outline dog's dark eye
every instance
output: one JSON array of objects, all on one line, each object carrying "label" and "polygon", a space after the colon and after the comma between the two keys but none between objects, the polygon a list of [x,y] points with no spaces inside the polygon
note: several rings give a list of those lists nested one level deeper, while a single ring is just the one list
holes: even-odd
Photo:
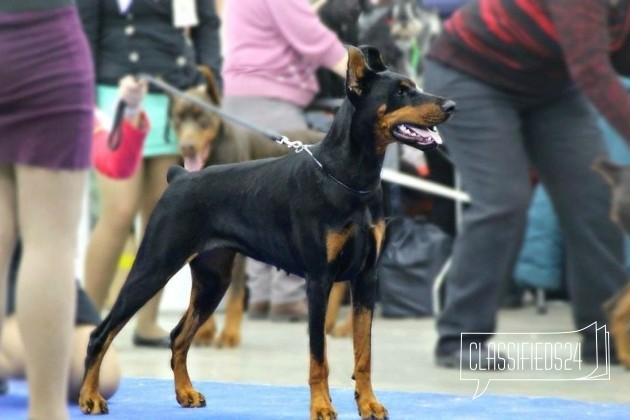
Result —
[{"label": "dog's dark eye", "polygon": [[407,93],[408,89],[406,87],[402,87],[402,86],[397,88],[395,93],[399,96],[403,96],[407,95]]}]

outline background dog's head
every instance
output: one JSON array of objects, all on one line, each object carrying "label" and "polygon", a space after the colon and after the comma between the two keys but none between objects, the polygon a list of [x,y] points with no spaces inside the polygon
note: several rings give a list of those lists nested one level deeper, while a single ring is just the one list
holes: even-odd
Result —
[{"label": "background dog's head", "polygon": [[[186,170],[193,171],[201,169],[209,159],[215,142],[220,133],[222,119],[217,114],[206,110],[183,98],[177,97],[171,97],[170,114],[171,123],[178,139],[180,151]],[[218,86],[211,70],[203,65],[199,67],[206,80],[206,85],[188,89],[185,93],[220,107],[221,100]]]},{"label": "background dog's head", "polygon": [[403,51],[412,49],[414,45],[423,46],[431,41],[441,30],[441,22],[437,11],[423,6],[421,2],[416,0],[394,0],[391,7],[391,27],[390,31],[396,45]]},{"label": "background dog's head", "polygon": [[422,2],[417,0],[391,0],[375,6],[361,14],[359,21],[359,43],[373,45],[383,52],[384,61],[395,70],[419,82],[423,68],[423,59],[432,42],[441,31],[441,21],[437,11],[423,6]]}]

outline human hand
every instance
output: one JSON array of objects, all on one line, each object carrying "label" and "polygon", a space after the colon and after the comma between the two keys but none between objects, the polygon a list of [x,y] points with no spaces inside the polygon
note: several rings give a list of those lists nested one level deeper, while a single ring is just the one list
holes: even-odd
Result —
[{"label": "human hand", "polygon": [[131,118],[137,115],[141,110],[141,105],[145,95],[146,95],[148,88],[146,80],[136,78],[128,74],[119,81],[119,98],[126,104],[125,117]]}]

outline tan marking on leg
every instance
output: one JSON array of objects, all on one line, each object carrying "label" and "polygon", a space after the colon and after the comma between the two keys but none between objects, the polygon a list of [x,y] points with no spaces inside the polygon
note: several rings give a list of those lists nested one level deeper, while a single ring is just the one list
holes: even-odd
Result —
[{"label": "tan marking on leg", "polygon": [[377,258],[381,251],[386,229],[386,224],[384,220],[380,220],[375,224],[373,225],[372,230],[376,244]]},{"label": "tan marking on leg", "polygon": [[78,404],[82,412],[88,414],[104,414],[108,413],[108,409],[106,401],[100,393],[99,386],[99,382],[100,368],[104,357],[113,340],[124,325],[124,323],[117,328],[111,331],[107,337],[100,352],[96,355],[93,363],[85,373],[80,392]]},{"label": "tan marking on leg", "polygon": [[355,228],[354,225],[350,225],[338,231],[329,231],[326,236],[327,261],[330,263],[335,260],[345,244],[349,238],[354,232]]},{"label": "tan marking on leg", "polygon": [[179,404],[183,407],[202,407],[206,405],[205,397],[193,388],[187,369],[187,354],[195,334],[197,330],[203,322],[198,315],[193,312],[194,302],[199,292],[199,287],[197,283],[193,281],[189,306],[184,316],[181,330],[177,336],[173,337],[172,348],[172,360],[171,364],[174,375],[176,398]]},{"label": "tan marking on leg", "polygon": [[328,381],[329,371],[328,363],[325,359],[323,363],[318,362],[311,354],[310,362],[309,381],[311,401],[310,406],[310,416],[311,420],[328,419],[336,419],[336,413],[331,403]]},{"label": "tan marking on leg", "polygon": [[365,308],[360,308],[354,312],[353,323],[353,337],[355,364],[354,374],[355,384],[355,396],[358,408],[361,418],[384,419],[387,417],[387,410],[375,399],[371,381],[371,338],[372,312]]}]

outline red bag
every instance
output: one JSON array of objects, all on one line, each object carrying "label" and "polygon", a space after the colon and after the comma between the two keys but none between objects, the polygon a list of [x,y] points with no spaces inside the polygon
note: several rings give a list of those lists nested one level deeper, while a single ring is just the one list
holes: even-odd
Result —
[{"label": "red bag", "polygon": [[108,123],[108,117],[96,108],[94,115],[93,141],[92,148],[92,163],[98,172],[110,178],[117,179],[127,179],[134,175],[139,168],[142,158],[142,151],[145,139],[150,127],[148,119],[144,111],[141,115],[142,122],[140,129],[135,127],[125,119],[121,120],[120,133],[120,143],[116,146],[112,147],[108,142],[111,124]]}]

